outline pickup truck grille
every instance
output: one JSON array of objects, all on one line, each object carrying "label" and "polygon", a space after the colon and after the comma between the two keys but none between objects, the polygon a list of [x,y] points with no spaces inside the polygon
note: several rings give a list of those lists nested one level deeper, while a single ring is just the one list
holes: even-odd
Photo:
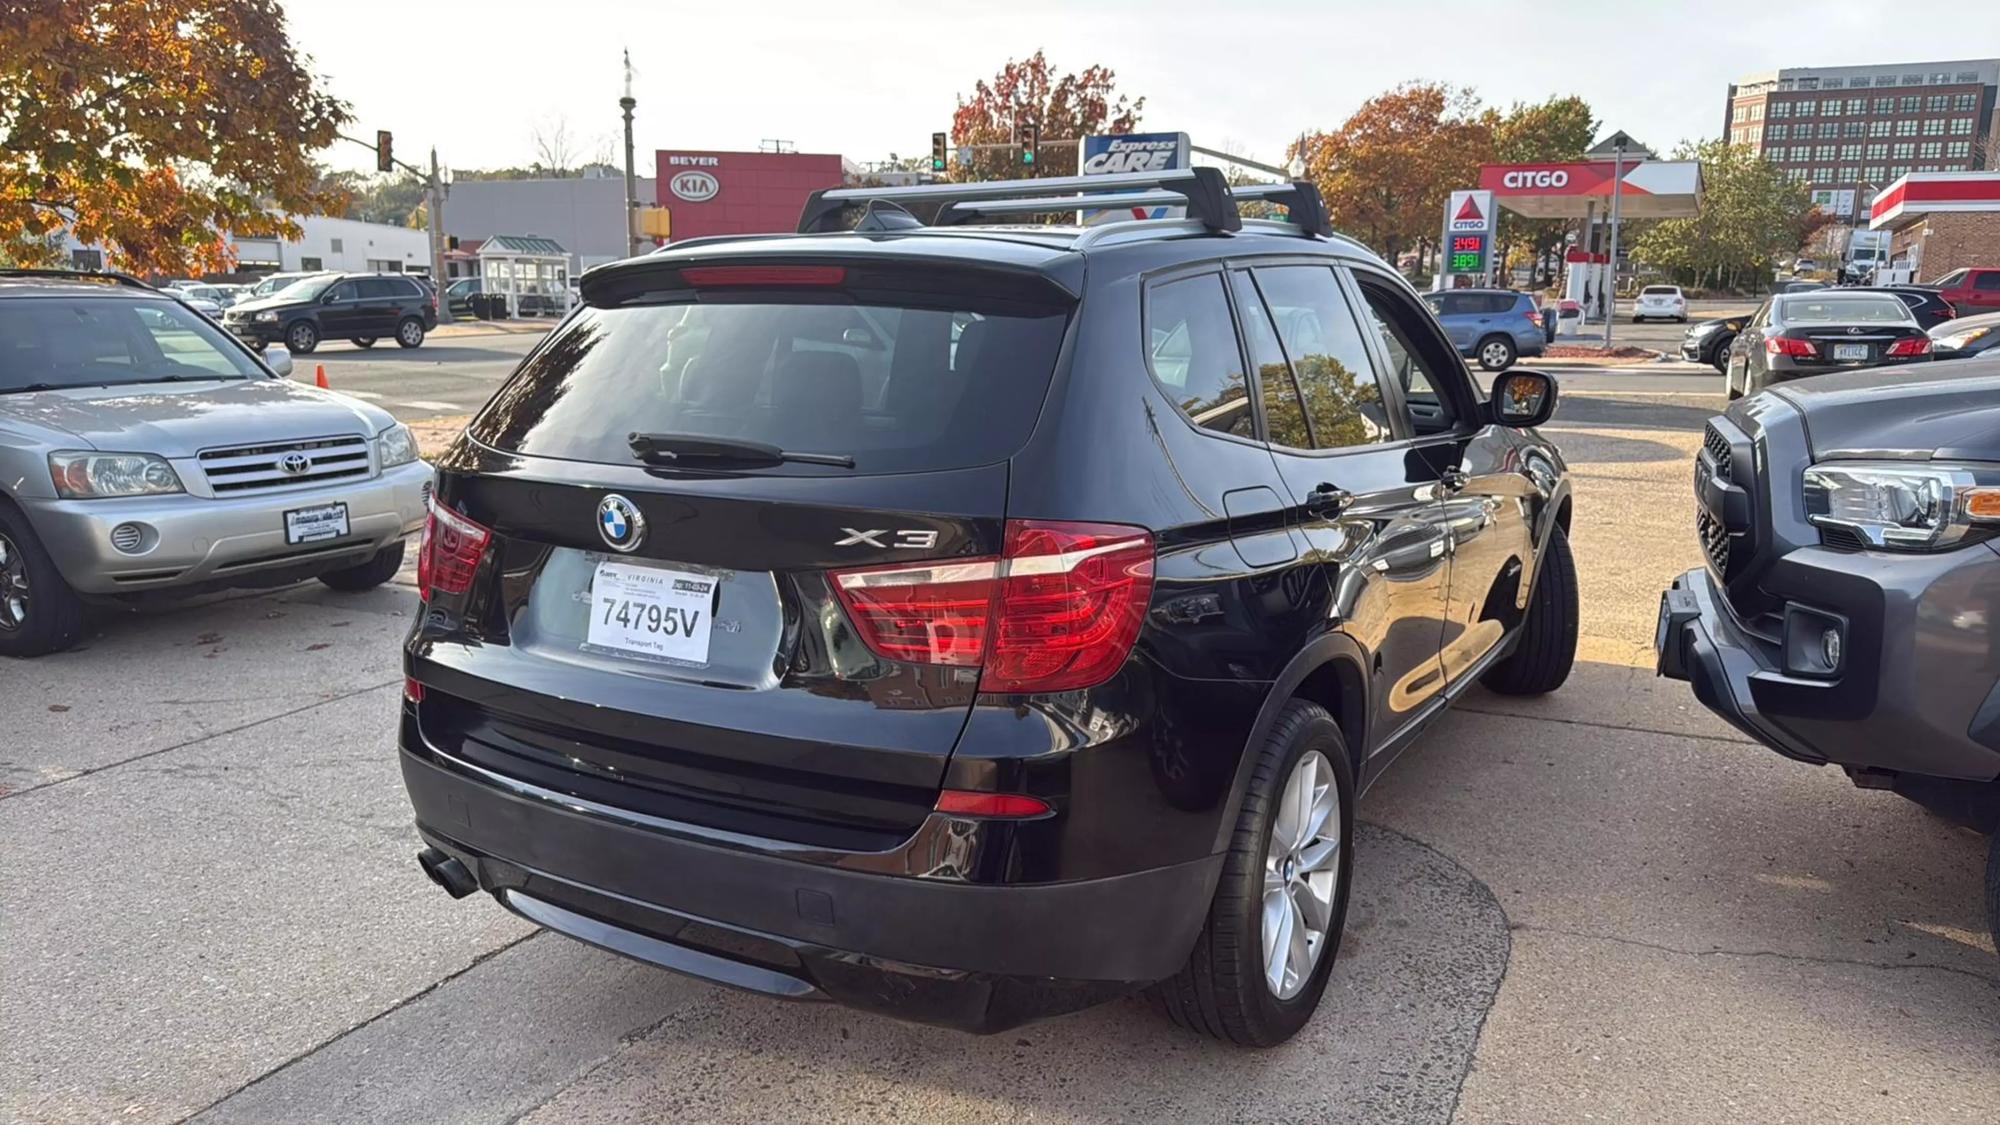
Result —
[{"label": "pickup truck grille", "polygon": [[1705,426],[1704,447],[1712,456],[1717,476],[1725,481],[1733,480],[1733,457],[1729,441],[1710,423]]},{"label": "pickup truck grille", "polygon": [[1718,574],[1727,574],[1730,551],[1729,536],[1725,528],[1704,509],[1696,509],[1696,530],[1705,555]]},{"label": "pickup truck grille", "polygon": [[372,471],[370,442],[360,435],[340,435],[289,442],[206,450],[197,457],[213,492],[218,496],[314,486],[346,479],[365,479]]}]

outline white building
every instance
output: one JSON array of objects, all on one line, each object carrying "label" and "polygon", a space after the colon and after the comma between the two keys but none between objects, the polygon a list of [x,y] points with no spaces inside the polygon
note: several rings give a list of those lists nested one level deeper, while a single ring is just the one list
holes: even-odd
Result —
[{"label": "white building", "polygon": [[[238,255],[238,275],[320,270],[430,274],[430,235],[424,230],[321,216],[306,216],[297,220],[303,231],[297,240],[236,237],[230,239]],[[109,256],[99,247],[86,245],[66,236],[66,251],[73,267],[88,269],[104,269]]]}]

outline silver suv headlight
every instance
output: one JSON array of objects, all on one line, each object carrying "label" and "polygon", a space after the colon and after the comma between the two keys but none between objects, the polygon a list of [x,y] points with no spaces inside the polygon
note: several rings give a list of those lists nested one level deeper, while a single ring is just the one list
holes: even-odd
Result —
[{"label": "silver suv headlight", "polygon": [[398,423],[384,430],[376,438],[380,465],[384,469],[395,467],[415,461],[419,454],[418,444],[412,432],[405,425]]},{"label": "silver suv headlight", "polygon": [[184,492],[183,486],[174,468],[162,456],[140,453],[107,453],[91,451],[57,451],[48,457],[54,487],[59,495],[68,499],[110,498]]},{"label": "silver suv headlight", "polygon": [[1816,465],[1804,471],[1804,502],[1809,521],[1818,526],[1840,528],[1853,532],[1871,546],[1908,551],[1932,551],[1954,546],[1977,526],[2000,526],[2000,468],[1939,462],[1909,463],[1856,461]]}]

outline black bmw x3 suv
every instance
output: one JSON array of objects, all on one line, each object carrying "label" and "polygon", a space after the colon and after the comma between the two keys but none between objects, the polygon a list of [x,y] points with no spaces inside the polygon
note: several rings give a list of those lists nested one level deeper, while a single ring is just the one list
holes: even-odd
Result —
[{"label": "black bmw x3 suv", "polygon": [[587,273],[580,307],[527,357],[442,458],[419,577],[424,609],[407,642],[400,759],[432,879],[457,896],[483,889],[532,922],[646,962],[772,996],[837,1002],[987,1033],[1147,987],[1176,1022],[1247,1045],[1282,1042],[1311,1016],[1330,973],[1348,899],[1356,797],[1445,705],[1477,680],[1505,692],[1546,693],[1567,677],[1577,637],[1569,490],[1560,453],[1533,430],[1555,406],[1548,376],[1511,370],[1487,398],[1412,288],[1361,245],[1331,233],[1309,184],[1263,191],[1292,221],[1244,221],[1221,179],[1209,171],[1091,178],[1088,188],[1149,188],[1195,217],[1080,228],[967,225],[964,220],[1076,208],[1078,180],[820,192],[795,234],[694,241]]}]

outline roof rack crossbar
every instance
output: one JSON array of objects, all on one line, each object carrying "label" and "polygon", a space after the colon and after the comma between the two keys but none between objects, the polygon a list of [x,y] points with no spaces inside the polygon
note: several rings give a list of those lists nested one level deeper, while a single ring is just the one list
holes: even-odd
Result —
[{"label": "roof rack crossbar", "polygon": [[841,212],[878,200],[900,204],[932,203],[944,206],[963,201],[1017,199],[1027,192],[1039,196],[1068,194],[1077,195],[1110,192],[1122,189],[1161,189],[1186,203],[1190,215],[1212,230],[1229,231],[1240,230],[1240,217],[1221,171],[1210,166],[1153,173],[1129,173],[1007,181],[916,185],[903,187],[825,189],[810,196],[802,212],[797,231],[802,234],[837,230]]}]

